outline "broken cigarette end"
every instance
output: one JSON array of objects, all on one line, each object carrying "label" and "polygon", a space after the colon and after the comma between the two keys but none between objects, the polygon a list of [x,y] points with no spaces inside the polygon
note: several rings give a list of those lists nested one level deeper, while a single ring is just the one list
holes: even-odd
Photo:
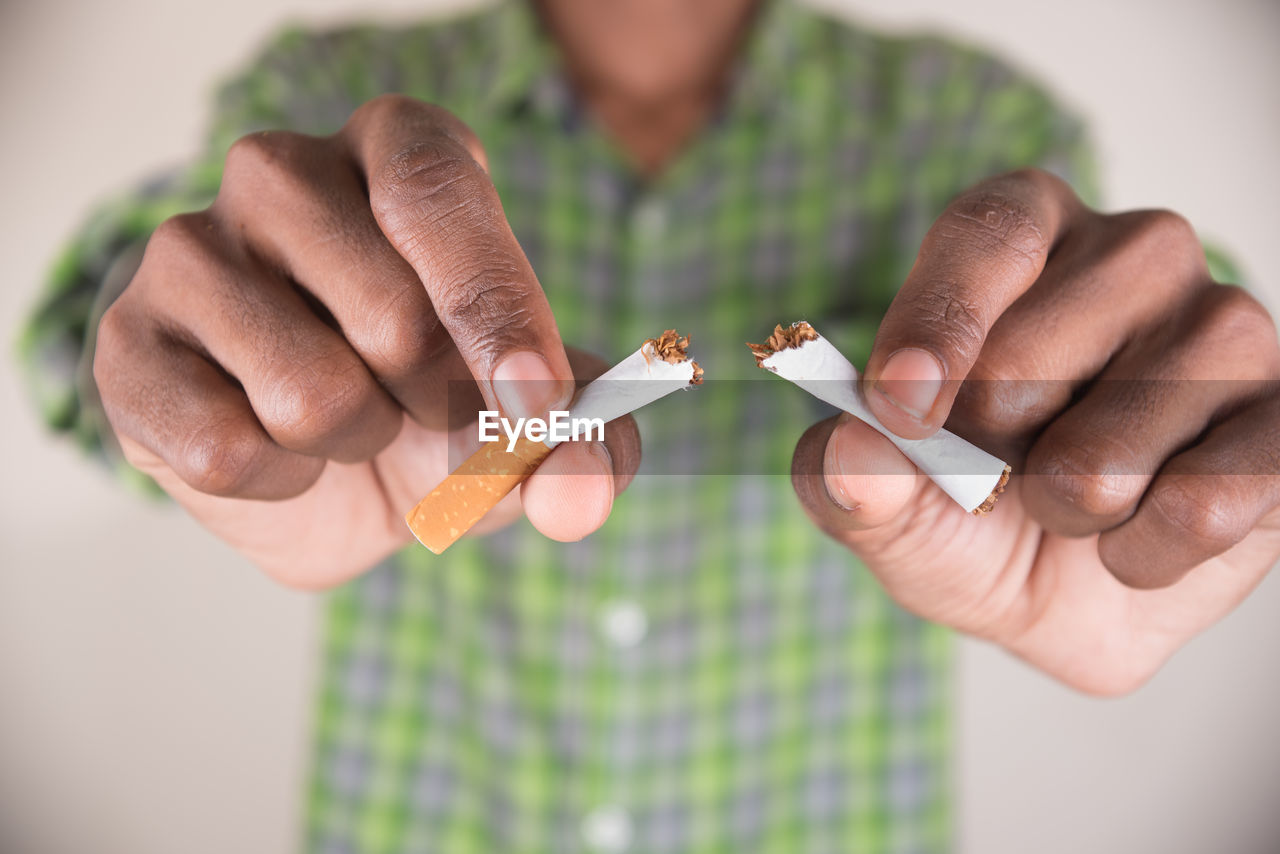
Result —
[{"label": "broken cigarette end", "polygon": [[677,364],[688,359],[689,336],[680,336],[675,329],[667,329],[659,337],[646,339],[641,346],[651,348],[657,356],[670,364]]},{"label": "broken cigarette end", "polygon": [[944,492],[966,511],[982,515],[990,512],[1009,481],[1011,470],[1003,461],[943,428],[925,439],[903,439],[883,426],[871,411],[861,395],[858,372],[849,360],[807,323],[801,321],[786,327],[778,325],[765,344],[749,345],[759,367],[793,383],[819,399],[859,419],[880,433],[892,443]]},{"label": "broken cigarette end", "polygon": [[799,347],[807,341],[816,340],[819,336],[815,329],[805,321],[798,321],[787,327],[778,324],[768,339],[762,344],[746,343],[755,358],[757,366],[763,368],[763,362],[771,356],[781,351]]},{"label": "broken cigarette end", "polygon": [[998,481],[990,494],[983,502],[972,511],[972,515],[985,515],[992,511],[1000,496],[1005,490],[1011,476],[1011,466],[1005,465],[1002,473]]},{"label": "broken cigarette end", "polygon": [[680,336],[675,329],[667,329],[659,337],[646,339],[641,346],[641,352],[651,353],[669,364],[678,364],[689,361],[693,369],[693,374],[689,385],[699,385],[703,383],[704,371],[696,361],[689,358],[688,351],[691,341],[691,336]]}]

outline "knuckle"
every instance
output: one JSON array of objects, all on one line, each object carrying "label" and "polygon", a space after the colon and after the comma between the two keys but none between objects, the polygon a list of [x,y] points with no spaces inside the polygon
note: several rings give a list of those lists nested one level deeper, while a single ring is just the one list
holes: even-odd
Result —
[{"label": "knuckle", "polygon": [[124,342],[133,334],[132,325],[118,303],[107,309],[100,320],[96,337],[94,357],[92,366],[94,383],[105,405],[109,407],[114,396],[114,385],[117,356],[125,346]]},{"label": "knuckle", "polygon": [[1035,185],[1041,190],[1066,198],[1074,198],[1078,201],[1074,190],[1069,183],[1059,176],[1048,170],[1037,167],[1022,167],[1004,174],[1000,179],[1001,182],[1017,185]]},{"label": "knuckle", "polygon": [[213,225],[206,211],[201,211],[177,215],[165,220],[154,230],[149,238],[143,264],[147,265],[148,259],[154,264],[156,260],[185,259],[195,256],[201,256],[207,253]]},{"label": "knuckle", "polygon": [[348,126],[375,127],[412,121],[420,126],[432,127],[443,133],[451,133],[458,129],[469,130],[464,123],[446,109],[435,104],[399,93],[383,93],[366,101],[354,110],[348,121]]},{"label": "knuckle", "polygon": [[442,329],[421,286],[415,281],[395,296],[383,308],[370,314],[371,321],[366,325],[353,329],[349,334],[353,345],[377,374],[395,379],[414,376],[424,370],[440,347]]},{"label": "knuckle", "polygon": [[268,382],[261,404],[260,417],[269,431],[287,445],[305,448],[318,446],[331,436],[353,425],[367,409],[376,391],[371,381],[357,361],[338,358],[321,359],[311,361]]},{"label": "knuckle", "polygon": [[223,184],[231,183],[240,178],[256,178],[275,159],[269,132],[260,132],[238,138],[229,148],[225,157],[223,171]]},{"label": "knuckle", "polygon": [[985,357],[961,384],[953,411],[981,435],[1031,438],[1032,434],[1050,420],[1062,405],[1063,389],[1055,388],[1060,384],[1049,381],[1021,378],[1011,364],[992,367]]},{"label": "knuckle", "polygon": [[469,126],[443,107],[400,94],[382,94],[366,102],[354,111],[346,128],[381,127],[411,122],[417,127],[437,135],[441,138],[455,142],[468,152],[475,161],[482,164],[485,154],[478,138]]},{"label": "knuckle", "polygon": [[92,370],[93,382],[109,413],[121,403],[136,395],[136,389],[132,387],[129,377],[139,363],[155,358],[155,354],[160,351],[161,345],[154,326],[122,296],[101,316],[95,337]]},{"label": "knuckle", "polygon": [[119,300],[134,303],[143,312],[153,311],[183,315],[195,310],[193,301],[176,298],[179,293],[191,295],[216,292],[218,284],[234,261],[235,253],[225,241],[223,230],[213,212],[209,209],[177,215],[163,221],[150,235],[138,270]]},{"label": "knuckle", "polygon": [[432,224],[451,214],[474,207],[477,201],[484,199],[489,186],[477,164],[462,150],[441,140],[418,141],[400,149],[389,157],[374,177],[375,192],[371,201],[376,214],[392,218],[392,223],[416,226]]},{"label": "knuckle", "polygon": [[1276,327],[1273,319],[1263,304],[1242,288],[1234,285],[1214,285],[1207,289],[1205,297],[1198,313],[1202,323],[1214,339],[1243,344],[1257,353],[1259,347],[1274,349],[1276,341]]},{"label": "knuckle", "polygon": [[1131,466],[1125,464],[1129,455],[1112,442],[1092,440],[1088,443],[1058,443],[1048,450],[1036,452],[1030,468],[1044,478],[1043,487],[1059,504],[1087,518],[1106,519],[1128,515],[1140,496],[1144,477]]},{"label": "knuckle", "polygon": [[251,480],[257,463],[267,444],[267,439],[251,431],[235,429],[226,425],[203,428],[193,434],[178,459],[178,473],[184,481],[200,492],[217,496],[230,497],[241,493]]},{"label": "knuckle", "polygon": [[110,388],[118,357],[128,348],[128,344],[137,334],[137,323],[118,301],[107,309],[100,320],[96,336],[93,369],[94,379],[101,393]]},{"label": "knuckle", "polygon": [[976,358],[985,340],[989,326],[985,318],[985,310],[979,303],[964,296],[956,289],[942,288],[923,291],[916,296],[909,308],[920,329],[927,329],[951,349]]},{"label": "knuckle", "polygon": [[420,102],[420,106],[426,113],[433,125],[445,136],[461,145],[478,162],[483,159],[484,153],[478,137],[468,125],[450,111],[437,105]]},{"label": "knuckle", "polygon": [[355,109],[348,123],[377,124],[399,120],[409,117],[424,117],[430,124],[443,125],[454,123],[462,124],[449,110],[437,105],[402,93],[383,93],[369,99]]},{"label": "knuckle", "polygon": [[370,198],[371,209],[387,236],[403,257],[435,265],[440,263],[439,252],[433,249],[443,242],[455,244],[452,255],[464,255],[463,243],[476,241],[477,235],[483,235],[485,244],[497,238],[504,222],[492,185],[474,160],[464,153],[432,143],[419,143],[391,157],[374,183]]},{"label": "knuckle", "polygon": [[999,387],[1000,381],[986,378],[977,379],[970,377],[961,385],[952,411],[957,415],[962,415],[967,425],[983,434],[988,434],[1003,427],[1005,423],[1001,416],[1004,405],[1004,393]]},{"label": "knuckle", "polygon": [[1199,248],[1199,242],[1194,228],[1187,218],[1171,210],[1165,209],[1154,209],[1141,212],[1144,230],[1153,241],[1163,244],[1170,248],[1189,245]]},{"label": "knuckle", "polygon": [[1203,476],[1187,475],[1171,475],[1164,478],[1153,487],[1151,498],[1152,506],[1159,516],[1175,533],[1189,538],[1200,549],[1216,554],[1239,542],[1248,532],[1247,523],[1241,519]]},{"label": "knuckle", "polygon": [[[136,322],[119,299],[107,309],[100,318],[95,342],[96,355],[110,354],[121,349],[125,342],[134,336],[136,328]],[[97,359],[95,359],[95,370],[97,367]]]},{"label": "knuckle", "polygon": [[1049,252],[1049,239],[1042,228],[1035,210],[1025,201],[997,187],[987,186],[970,191],[957,199],[945,211],[939,223],[939,232],[942,237],[960,241],[980,252],[1000,251],[1011,254],[1025,263],[1040,266]]},{"label": "knuckle", "polygon": [[385,93],[372,98],[360,105],[353,113],[350,121],[354,123],[359,122],[368,122],[379,123],[392,120],[408,112],[415,111],[423,106],[422,102],[405,95],[396,93]]},{"label": "knuckle", "polygon": [[275,173],[293,171],[301,155],[306,138],[298,134],[285,131],[260,131],[240,138],[231,145],[225,158],[224,176],[260,180],[263,176]]},{"label": "knuckle", "polygon": [[240,138],[230,148],[225,159],[223,179],[215,204],[220,207],[231,206],[249,211],[261,207],[264,197],[287,198],[314,192],[307,164],[312,154],[311,149],[318,141],[300,134],[284,131],[263,131]]},{"label": "knuckle", "polygon": [[1120,219],[1128,238],[1125,242],[1136,247],[1141,253],[1145,263],[1155,269],[1164,270],[1181,282],[1199,282],[1208,278],[1207,261],[1194,228],[1186,218],[1176,212],[1165,209],[1135,211],[1116,215]]},{"label": "knuckle", "polygon": [[534,319],[534,311],[527,298],[528,288],[522,283],[521,271],[515,262],[506,262],[495,258],[487,260],[480,268],[457,273],[449,277],[452,285],[443,289],[438,299],[438,309],[441,316],[451,318],[453,324],[469,330],[472,340],[481,339],[505,340],[516,337],[530,326]]}]

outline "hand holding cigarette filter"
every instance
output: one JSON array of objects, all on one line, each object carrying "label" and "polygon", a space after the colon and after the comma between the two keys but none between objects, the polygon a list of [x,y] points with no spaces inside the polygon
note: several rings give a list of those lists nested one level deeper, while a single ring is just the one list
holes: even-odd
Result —
[{"label": "hand holding cigarette filter", "polygon": [[[530,476],[562,439],[543,429],[537,437],[529,431],[517,439],[488,442],[462,463],[404,517],[417,540],[438,555],[460,538],[506,495]],[[567,424],[567,440],[575,439],[593,423],[603,424],[625,415],[675,391],[702,383],[703,371],[688,354],[689,337],[681,337],[675,330],[667,330],[660,337],[647,339],[635,352],[582,389],[561,423]]]},{"label": "hand holding cigarette filter", "polygon": [[807,322],[799,321],[785,328],[779,324],[765,344],[748,344],[759,366],[792,382],[816,397],[860,419],[885,436],[926,475],[965,510],[980,515],[990,511],[1009,480],[1011,468],[999,459],[944,429],[924,439],[913,440],[899,437],[880,424],[863,399],[855,367]]}]

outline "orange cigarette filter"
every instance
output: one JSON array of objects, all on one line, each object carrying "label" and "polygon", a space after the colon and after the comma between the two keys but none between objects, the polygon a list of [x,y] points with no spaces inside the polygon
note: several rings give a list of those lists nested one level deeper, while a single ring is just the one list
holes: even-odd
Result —
[{"label": "orange cigarette filter", "polygon": [[440,554],[462,536],[539,466],[553,450],[544,443],[521,436],[511,452],[500,442],[487,443],[461,464],[407,514],[405,519],[414,536],[433,553]]}]

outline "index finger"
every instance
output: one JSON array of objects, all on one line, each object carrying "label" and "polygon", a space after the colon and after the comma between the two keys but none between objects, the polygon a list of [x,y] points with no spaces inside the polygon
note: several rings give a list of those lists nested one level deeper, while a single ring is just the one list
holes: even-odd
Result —
[{"label": "index finger", "polygon": [[389,242],[417,273],[439,318],[480,387],[488,405],[515,417],[531,417],[565,406],[575,391],[572,372],[549,304],[504,215],[497,192],[483,167],[483,152],[469,128],[446,111],[402,96],[383,96],[359,108],[342,132],[367,182],[371,208]]},{"label": "index finger", "polygon": [[927,232],[914,266],[881,323],[863,379],[868,404],[884,425],[903,438],[925,438],[945,423],[961,382],[977,360],[988,333],[1000,315],[1038,280],[1053,248],[1062,238],[1072,219],[1085,209],[1065,182],[1041,170],[1023,170],[984,181],[954,200]]}]

